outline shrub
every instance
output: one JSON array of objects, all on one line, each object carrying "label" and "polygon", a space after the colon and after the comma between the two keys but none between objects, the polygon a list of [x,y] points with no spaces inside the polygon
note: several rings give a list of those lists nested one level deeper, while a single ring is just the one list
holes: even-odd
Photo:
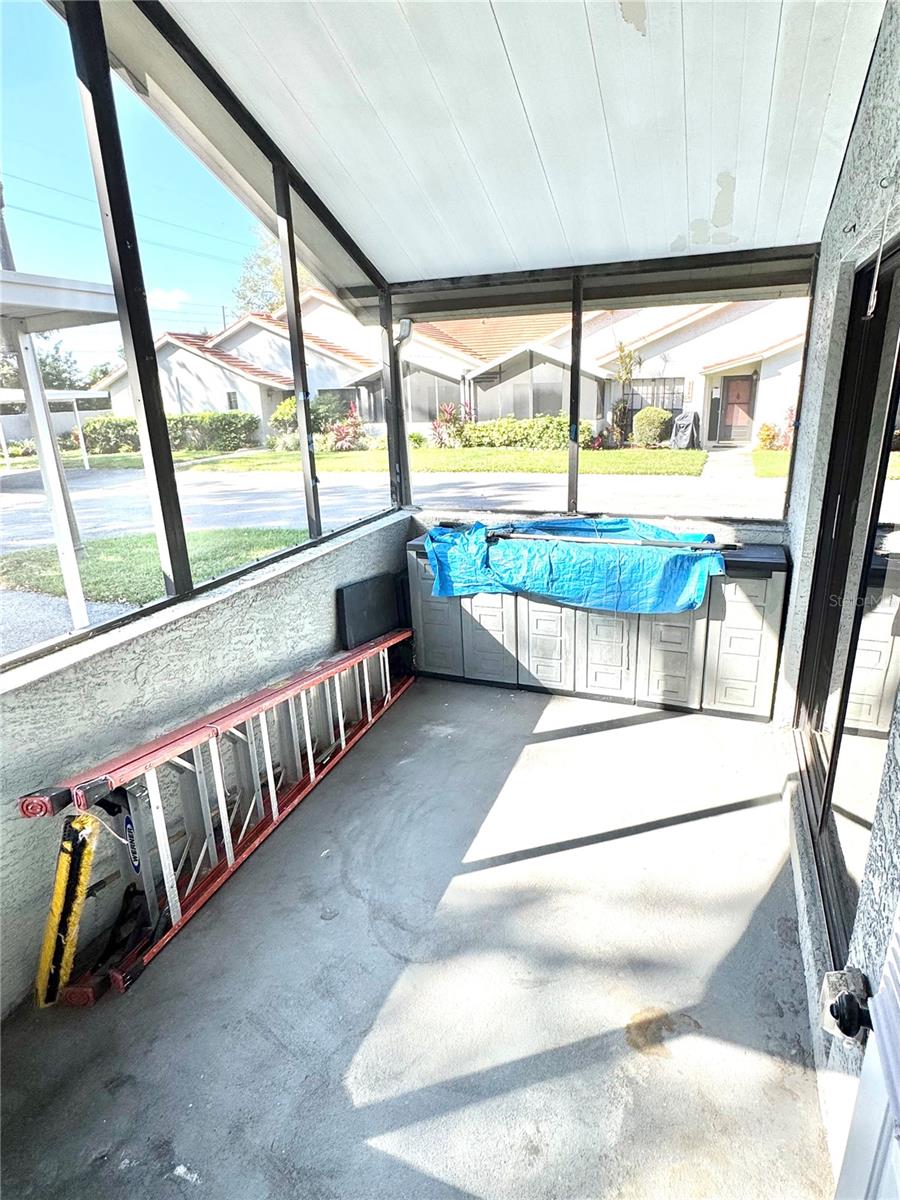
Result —
[{"label": "shrub", "polygon": [[[254,414],[236,411],[170,415],[166,419],[173,450],[196,449],[225,453],[255,445],[260,420]],[[84,422],[83,429],[86,446],[89,452],[97,454],[138,451],[140,447],[137,424],[135,418],[111,417],[94,418]]]},{"label": "shrub", "polygon": [[11,458],[28,457],[36,455],[36,447],[33,439],[23,439],[19,441],[10,441],[7,445],[8,452]]},{"label": "shrub", "polygon": [[[553,415],[543,415],[526,419],[506,417],[497,420],[477,423],[467,423],[461,426],[459,445],[467,447],[505,447],[539,449],[564,449],[568,447],[569,426],[567,417],[563,414]],[[585,448],[589,447],[594,437],[590,422],[579,422],[579,445]]]},{"label": "shrub", "polygon": [[271,449],[284,452],[298,452],[300,449],[300,436],[298,430],[290,433],[282,433],[273,438],[267,439]]},{"label": "shrub", "polygon": [[654,447],[668,438],[671,433],[673,417],[672,413],[664,409],[652,405],[639,410],[635,415],[633,425],[633,436],[634,444],[643,447]]},{"label": "shrub", "polygon": [[410,446],[414,448],[424,448],[427,444],[427,438],[422,432],[415,431],[408,434],[408,441]]},{"label": "shrub", "polygon": [[71,430],[57,435],[57,444],[60,450],[65,451],[80,449],[80,442],[78,429],[73,427]]},{"label": "shrub", "polygon": [[269,421],[269,425],[275,437],[282,434],[297,432],[298,426],[296,397],[288,396],[275,409]]},{"label": "shrub", "polygon": [[328,433],[329,449],[340,452],[362,450],[368,448],[368,438],[365,430],[355,405],[351,403],[348,415],[344,420],[335,422],[331,427]]},{"label": "shrub", "polygon": [[765,423],[760,426],[758,430],[758,448],[764,450],[772,450],[777,448],[780,440],[780,434],[777,427],[769,423]]},{"label": "shrub", "polygon": [[[351,406],[343,395],[324,390],[319,392],[310,405],[310,414],[311,432],[316,433],[327,433],[333,424],[346,418]],[[295,396],[289,396],[277,406],[269,422],[270,427],[275,435],[298,432],[297,404]]]},{"label": "shrub", "polygon": [[137,423],[134,418],[126,417],[105,416],[86,420],[83,425],[83,431],[86,447],[89,452],[100,454],[136,451],[140,448]]},{"label": "shrub", "polygon": [[463,444],[462,437],[465,427],[455,405],[451,403],[439,405],[438,416],[432,423],[432,438],[435,446],[443,448],[452,447],[457,447]]},{"label": "shrub", "polygon": [[[260,419],[255,414],[238,411],[225,411],[191,414],[176,419],[186,421],[192,448],[228,453],[256,445]],[[173,418],[169,418],[170,429]]]}]

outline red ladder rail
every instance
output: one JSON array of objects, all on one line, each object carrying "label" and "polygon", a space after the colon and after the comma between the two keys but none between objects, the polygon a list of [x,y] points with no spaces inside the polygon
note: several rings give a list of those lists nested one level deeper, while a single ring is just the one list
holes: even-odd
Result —
[{"label": "red ladder rail", "polygon": [[[36,791],[18,801],[23,817],[50,816],[71,804],[83,811],[95,806],[105,811],[104,822],[121,822],[122,878],[140,876],[147,920],[116,961],[89,968],[73,983],[60,986],[60,1001],[75,1005],[92,1004],[108,986],[124,992],[151,961],[414,682],[412,674],[392,679],[389,649],[413,637],[411,629],[401,629],[343,653],[78,774],[53,787]],[[169,768],[177,773],[183,828],[174,833],[170,827],[174,809]],[[165,771],[166,797],[160,784],[160,772]],[[179,859],[174,858],[173,845],[179,844]]]}]

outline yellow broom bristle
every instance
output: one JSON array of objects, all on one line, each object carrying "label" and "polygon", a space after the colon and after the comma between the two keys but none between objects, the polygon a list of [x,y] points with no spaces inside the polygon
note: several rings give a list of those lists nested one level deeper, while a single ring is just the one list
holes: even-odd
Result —
[{"label": "yellow broom bristle", "polygon": [[[84,813],[67,821],[62,834],[47,921],[40,953],[36,983],[36,999],[39,1006],[44,1007],[55,1002],[55,998],[68,981],[71,974],[78,937],[78,930],[87,894],[99,824],[89,813]],[[51,973],[60,938],[64,940],[55,997],[50,998],[48,994]],[[70,890],[73,862],[77,873],[74,891]]]}]

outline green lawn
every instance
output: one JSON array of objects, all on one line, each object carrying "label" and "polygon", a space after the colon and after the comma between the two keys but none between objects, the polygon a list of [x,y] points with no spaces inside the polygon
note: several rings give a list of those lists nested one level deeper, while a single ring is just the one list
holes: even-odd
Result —
[{"label": "green lawn", "polygon": [[[755,475],[760,478],[786,478],[788,474],[790,455],[790,450],[767,450],[755,449],[752,454]],[[889,461],[887,478],[894,480],[900,479],[900,451],[893,451],[889,457]]]},{"label": "green lawn", "polygon": [[790,450],[770,450],[756,449],[751,452],[755,476],[759,478],[786,478],[788,473],[790,457]]},{"label": "green lawn", "polygon": [[[119,469],[140,469],[144,466],[141,454],[136,452],[126,452],[113,454],[89,454],[89,462],[92,468]],[[213,452],[206,450],[178,450],[173,452],[173,457],[176,462],[187,462],[197,459],[209,458]],[[79,451],[61,451],[61,458],[65,468],[74,469],[83,469],[83,460]],[[10,469],[38,469],[38,459],[34,455],[20,458],[10,458]]]},{"label": "green lawn", "polygon": [[[162,598],[164,591],[155,538],[150,533],[88,540],[80,567],[85,596],[87,600],[143,604]],[[198,584],[277,551],[297,545],[307,539],[306,531],[267,528],[263,529],[231,529],[190,532],[186,534],[193,577]],[[55,548],[47,548],[13,551],[0,557],[0,588],[36,591],[55,596],[65,596]]]},{"label": "green lawn", "polygon": [[[426,447],[410,449],[411,470],[417,473],[451,472],[456,473],[542,473],[567,474],[567,451],[483,447],[442,449]],[[619,451],[580,451],[580,472],[587,474],[618,475],[667,475],[700,476],[707,457],[706,451],[688,451],[628,449]],[[217,471],[299,471],[299,453],[259,449],[240,451],[225,455],[214,455],[208,451],[174,451],[175,463],[189,464],[192,470]],[[321,472],[386,472],[388,451],[381,449],[350,452],[324,452],[316,455],[317,470]],[[91,467],[110,469],[140,469],[143,464],[139,453],[89,455]],[[79,452],[65,451],[62,456],[66,468],[83,467]],[[11,460],[13,469],[37,468],[37,459],[33,457]]]},{"label": "green lawn", "polygon": [[[567,451],[499,448],[410,448],[410,462],[413,473],[451,472],[456,473],[534,473],[567,474]],[[706,451],[652,450],[629,449],[617,451],[580,451],[580,471],[585,474],[672,475],[700,476],[707,457]],[[293,452],[253,451],[238,454],[212,462],[194,464],[190,470],[231,471],[262,470],[299,470],[299,455]],[[350,452],[326,452],[315,455],[317,472],[383,472],[387,470],[387,450],[367,450]]]}]

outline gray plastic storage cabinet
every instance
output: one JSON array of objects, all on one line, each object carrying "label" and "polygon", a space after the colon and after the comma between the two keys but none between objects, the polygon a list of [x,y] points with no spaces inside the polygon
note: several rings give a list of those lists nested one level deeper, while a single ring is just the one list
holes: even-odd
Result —
[{"label": "gray plastic storage cabinet", "polygon": [[[684,613],[639,615],[579,609],[524,595],[478,595],[460,600],[432,598],[433,577],[424,550],[423,537],[407,545],[417,668],[427,673],[620,700],[769,717],[773,698],[787,565],[781,546],[752,546],[725,553],[727,576],[713,578],[701,608]],[[878,690],[874,675],[859,685],[864,690]],[[900,653],[890,659],[900,671]]]},{"label": "gray plastic storage cabinet", "polygon": [[462,599],[462,645],[464,674],[466,678],[486,682],[516,684],[518,672],[516,653],[516,597],[508,594],[480,594]]},{"label": "gray plastic storage cabinet", "polygon": [[702,690],[707,627],[708,593],[701,606],[695,610],[672,614],[640,614],[639,621],[636,699],[694,709],[700,709]]},{"label": "gray plastic storage cabinet", "polygon": [[437,598],[432,596],[434,576],[424,550],[419,553],[408,547],[407,555],[412,621],[415,632],[415,651],[417,666],[423,672],[463,677],[462,605],[458,598]]},{"label": "gray plastic storage cabinet", "polygon": [[415,647],[416,665],[421,672],[491,682],[515,684],[517,679],[515,596],[507,595],[480,595],[463,599],[434,597],[432,593],[434,577],[420,538],[408,545],[407,554],[412,620],[416,634]]},{"label": "gray plastic storage cabinet", "polygon": [[575,638],[576,610],[554,603],[519,595],[516,599],[518,658],[517,680],[520,685],[545,688],[552,691],[571,692],[575,691]]},{"label": "gray plastic storage cabinet", "polygon": [[783,549],[777,546],[761,545],[724,553],[727,575],[711,578],[708,594],[708,632],[703,685],[702,708],[709,710],[769,717],[773,703],[786,579],[787,562]]},{"label": "gray plastic storage cabinet", "polygon": [[575,690],[589,695],[634,702],[636,693],[639,617],[634,614],[594,611],[575,609]]}]

